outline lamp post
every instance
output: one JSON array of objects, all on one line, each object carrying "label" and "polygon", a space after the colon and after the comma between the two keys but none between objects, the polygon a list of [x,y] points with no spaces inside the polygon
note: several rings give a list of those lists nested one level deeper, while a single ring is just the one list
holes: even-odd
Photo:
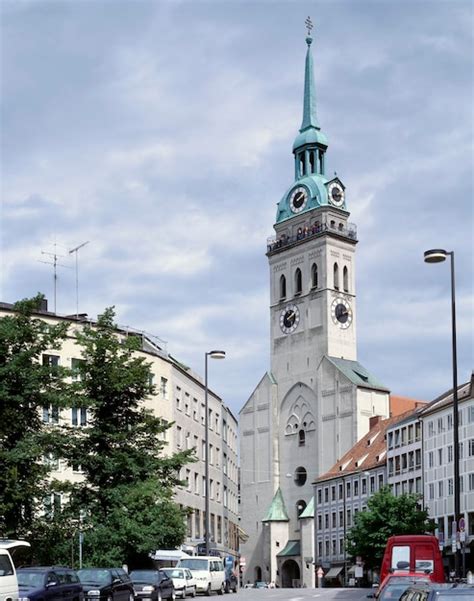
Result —
[{"label": "lamp post", "polygon": [[209,498],[209,422],[208,399],[208,357],[215,359],[224,359],[226,355],[224,350],[213,350],[205,353],[205,516],[204,535],[206,556],[209,556],[209,549],[210,531]]},{"label": "lamp post", "polygon": [[[459,422],[458,399],[457,372],[456,324],[455,297],[455,282],[454,251],[448,251],[441,249],[432,249],[424,252],[424,261],[428,263],[437,263],[445,261],[449,255],[451,259],[451,304],[452,326],[452,360],[453,382],[453,443],[454,451],[453,455],[454,465],[454,524],[456,524],[455,532],[453,534],[456,538],[460,515],[460,486],[459,463]],[[455,561],[455,577],[460,578],[460,553],[456,540]]]}]

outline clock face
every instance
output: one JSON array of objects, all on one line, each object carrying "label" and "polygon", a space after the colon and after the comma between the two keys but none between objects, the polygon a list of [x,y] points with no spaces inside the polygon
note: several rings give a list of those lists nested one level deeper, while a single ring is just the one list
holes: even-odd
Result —
[{"label": "clock face", "polygon": [[289,334],[296,330],[299,323],[300,317],[299,309],[294,305],[289,305],[281,312],[280,317],[280,328],[285,334]]},{"label": "clock face", "polygon": [[328,190],[328,196],[329,202],[335,206],[339,207],[343,205],[345,196],[344,190],[338,182],[334,182],[329,185]]},{"label": "clock face", "polygon": [[290,204],[290,208],[293,213],[298,213],[302,211],[306,206],[308,198],[308,193],[306,188],[302,186],[298,186],[300,187],[295,188],[291,194],[289,204]]},{"label": "clock face", "polygon": [[349,302],[345,299],[341,297],[337,297],[333,302],[331,308],[331,313],[333,321],[337,325],[342,329],[347,329],[351,325],[352,321],[352,311]]}]

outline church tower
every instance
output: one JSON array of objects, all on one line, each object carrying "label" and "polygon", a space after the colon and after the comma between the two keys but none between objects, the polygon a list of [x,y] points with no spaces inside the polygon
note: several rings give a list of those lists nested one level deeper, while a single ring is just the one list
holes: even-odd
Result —
[{"label": "church tower", "polygon": [[356,361],[355,278],[355,265],[356,227],[348,222],[349,214],[346,207],[345,187],[338,176],[328,177],[326,173],[326,156],[328,142],[319,125],[316,113],[316,96],[311,45],[313,40],[308,35],[305,74],[303,118],[301,127],[293,145],[295,180],[278,203],[274,237],[268,241],[267,252],[270,267],[271,329],[271,370],[278,382],[280,394],[285,394],[296,379],[314,388],[315,373],[324,355]]},{"label": "church tower", "polygon": [[311,24],[308,19],[302,123],[293,145],[294,179],[278,203],[273,236],[266,241],[270,273],[271,368],[263,377],[240,412],[241,486],[241,524],[249,539],[242,545],[241,554],[246,565],[243,581],[272,580],[284,587],[300,584],[314,587],[314,570],[307,558],[311,556],[313,518],[315,509],[312,482],[333,465],[369,430],[369,419],[374,415],[389,417],[389,392],[357,361],[356,342],[355,269],[356,227],[349,222],[345,186],[336,174],[329,176],[326,157],[328,142],[319,124],[316,111],[316,91],[313,69]]}]

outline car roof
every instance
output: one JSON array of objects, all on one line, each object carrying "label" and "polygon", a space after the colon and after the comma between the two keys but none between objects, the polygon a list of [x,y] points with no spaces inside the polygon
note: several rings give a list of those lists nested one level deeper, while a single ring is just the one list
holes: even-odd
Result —
[{"label": "car roof", "polygon": [[20,568],[19,569],[19,570],[26,571],[36,571],[55,570],[66,570],[73,571],[72,569],[64,566],[24,566]]},{"label": "car roof", "polygon": [[27,547],[27,548],[31,546],[29,542],[20,540],[6,539],[0,539],[0,549],[5,549],[7,550],[19,547]]}]

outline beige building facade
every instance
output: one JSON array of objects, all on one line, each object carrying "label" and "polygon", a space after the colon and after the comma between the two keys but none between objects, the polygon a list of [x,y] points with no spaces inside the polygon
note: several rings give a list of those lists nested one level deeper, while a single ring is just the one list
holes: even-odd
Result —
[{"label": "beige building facade", "polygon": [[[197,552],[204,539],[205,495],[205,388],[202,378],[171,356],[164,345],[146,333],[117,328],[118,337],[135,336],[141,339],[141,349],[136,352],[150,363],[156,394],[145,401],[146,406],[156,415],[173,424],[166,432],[164,452],[169,454],[186,449],[194,448],[198,460],[183,467],[180,478],[186,482],[185,486],[175,489],[175,501],[183,507],[191,509],[187,523],[187,536],[184,547],[188,552]],[[208,390],[210,463],[209,468],[210,490],[210,546],[222,555],[237,557],[239,545],[238,508],[238,439],[236,418],[218,395]],[[41,357],[43,361],[71,368],[81,359],[82,352],[75,339],[75,333],[91,322],[82,316],[59,316],[47,311],[46,307],[35,316],[51,324],[62,322],[69,323],[68,336],[60,349],[51,349]],[[58,412],[52,408],[44,407],[42,416],[44,423],[58,423],[76,428],[87,427],[88,417],[86,409],[69,409]],[[52,477],[77,482],[83,478],[80,470],[76,471],[61,459],[52,459],[54,471]],[[6,303],[0,303],[0,318],[14,313],[13,306]],[[56,497],[50,503],[61,502]]]}]

